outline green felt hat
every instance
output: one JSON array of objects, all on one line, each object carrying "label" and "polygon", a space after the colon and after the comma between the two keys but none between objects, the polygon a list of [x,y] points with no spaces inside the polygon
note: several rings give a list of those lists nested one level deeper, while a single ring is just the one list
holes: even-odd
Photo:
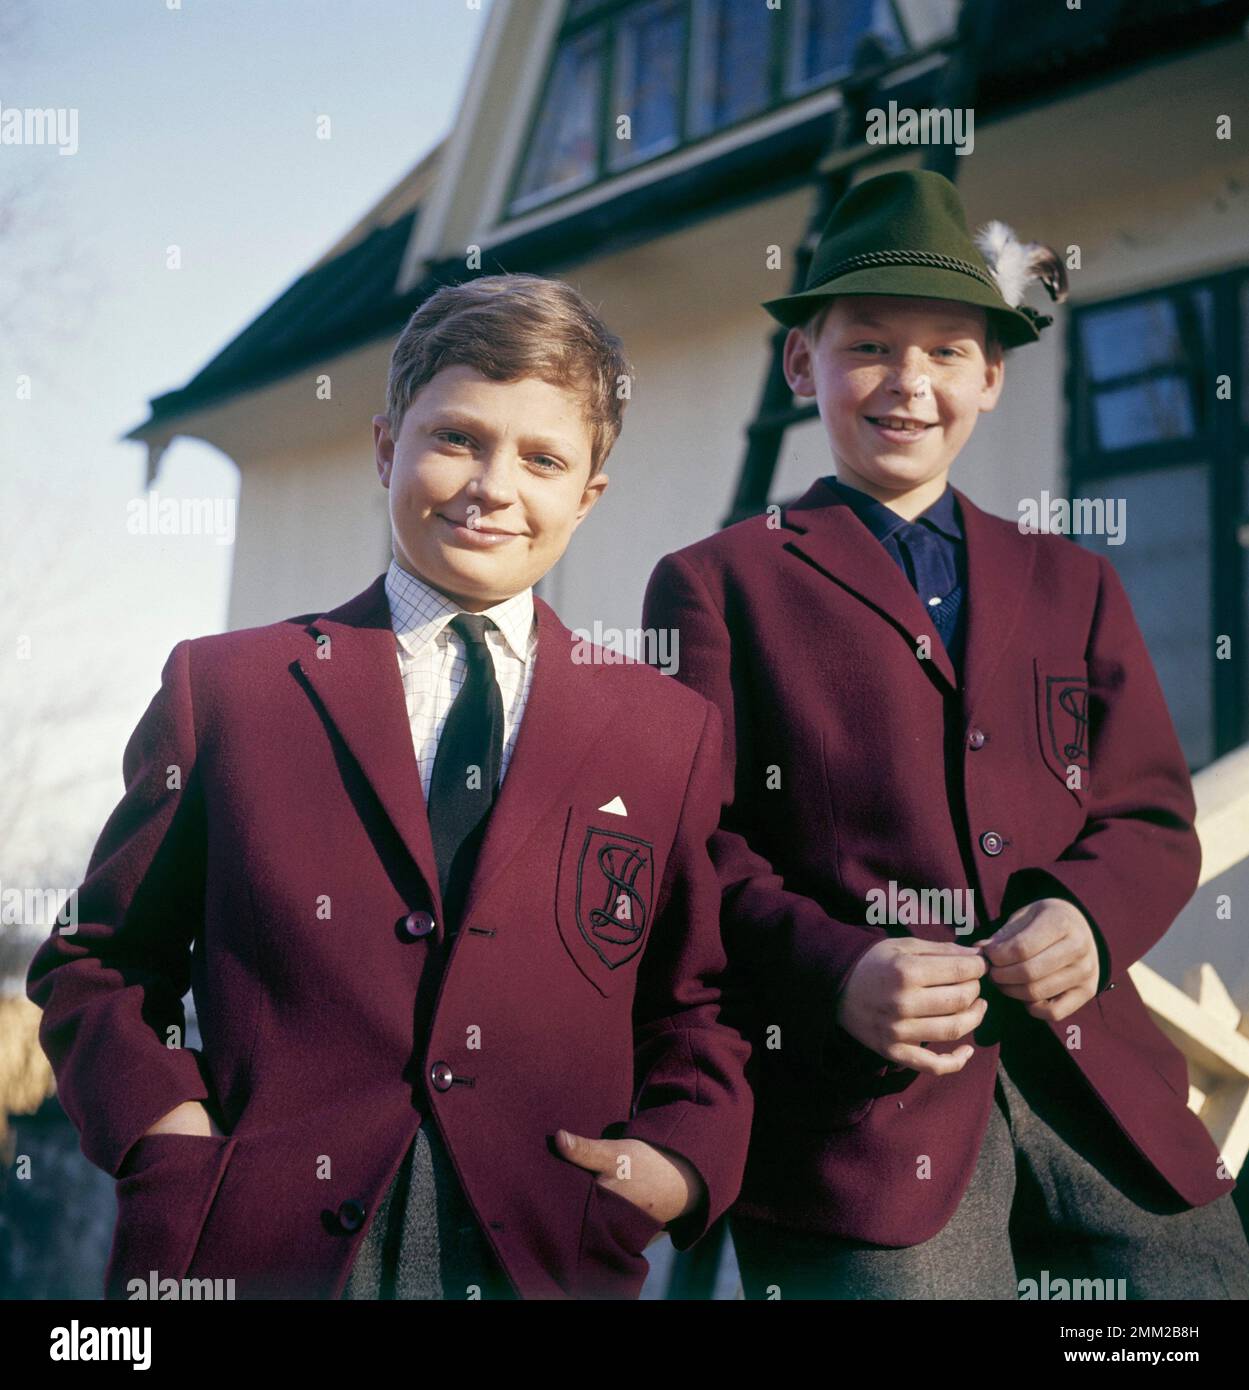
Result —
[{"label": "green felt hat", "polygon": [[1054,320],[1021,302],[1024,289],[1038,279],[1055,301],[1066,298],[1067,283],[1061,260],[1051,248],[1034,243],[1021,243],[1009,226],[992,220],[971,237],[957,190],[951,181],[935,171],[911,170],[882,174],[852,186],[837,204],[822,232],[803,291],[765,302],[762,307],[786,327],[801,326],[831,297],[842,295],[896,295],[950,300],[983,307],[991,314],[1005,348],[1037,341],[1041,330]]}]

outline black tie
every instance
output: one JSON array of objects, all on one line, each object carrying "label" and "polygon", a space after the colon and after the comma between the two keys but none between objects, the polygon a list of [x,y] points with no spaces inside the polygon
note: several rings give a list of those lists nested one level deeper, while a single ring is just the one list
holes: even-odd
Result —
[{"label": "black tie", "polygon": [[449,711],[439,740],[430,784],[429,817],[443,898],[445,923],[448,934],[456,931],[499,780],[503,741],[503,707],[485,634],[492,621],[480,615],[460,613],[448,625],[466,643],[467,675]]}]

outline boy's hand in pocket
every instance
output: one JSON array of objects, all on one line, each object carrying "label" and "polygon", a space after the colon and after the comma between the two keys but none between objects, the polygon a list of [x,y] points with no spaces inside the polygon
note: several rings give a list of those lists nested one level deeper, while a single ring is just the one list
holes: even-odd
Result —
[{"label": "boy's hand in pocket", "polygon": [[[557,1153],[580,1167],[601,1175],[597,1180],[644,1210],[654,1219],[664,1225],[693,1209],[705,1194],[705,1186],[696,1169],[684,1158],[637,1139],[593,1139],[558,1130],[555,1137]],[[628,1177],[620,1176],[623,1168]]]}]

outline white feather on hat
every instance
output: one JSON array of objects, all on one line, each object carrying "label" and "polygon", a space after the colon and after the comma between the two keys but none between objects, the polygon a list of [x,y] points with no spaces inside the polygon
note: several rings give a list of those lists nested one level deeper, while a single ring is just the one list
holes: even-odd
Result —
[{"label": "white feather on hat", "polygon": [[1029,283],[1038,280],[1045,286],[1051,300],[1060,301],[1067,297],[1068,285],[1064,267],[1059,256],[1052,248],[1036,242],[1023,243],[1006,223],[995,219],[976,230],[973,240],[981,252],[1005,302],[1012,308],[1019,308]]}]

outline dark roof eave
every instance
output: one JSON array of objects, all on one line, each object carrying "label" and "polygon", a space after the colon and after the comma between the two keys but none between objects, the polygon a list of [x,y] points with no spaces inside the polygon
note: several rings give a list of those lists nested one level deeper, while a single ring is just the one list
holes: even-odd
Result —
[{"label": "dark roof eave", "polygon": [[442,282],[426,275],[410,294],[387,304],[391,312],[378,315],[376,321],[360,327],[331,344],[320,345],[288,360],[276,364],[264,371],[254,371],[239,381],[225,384],[214,390],[193,390],[194,383],[150,399],[150,417],[120,437],[125,441],[148,442],[153,436],[167,433],[169,425],[193,411],[212,407],[283,381],[315,364],[331,359],[393,332],[404,323],[413,310]]}]

